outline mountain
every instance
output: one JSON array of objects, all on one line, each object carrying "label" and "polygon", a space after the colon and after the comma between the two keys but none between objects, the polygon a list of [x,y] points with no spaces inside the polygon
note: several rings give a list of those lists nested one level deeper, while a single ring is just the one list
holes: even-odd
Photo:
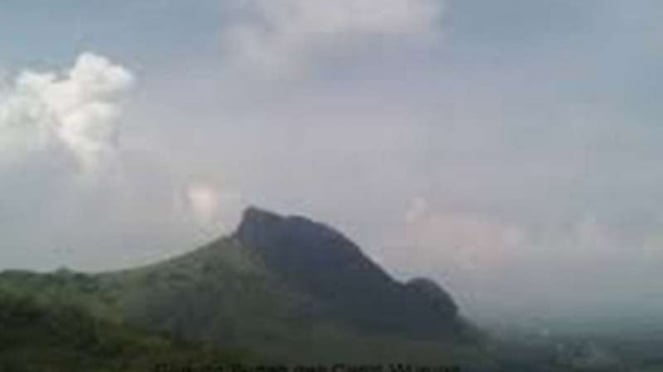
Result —
[{"label": "mountain", "polygon": [[64,270],[48,274],[13,271],[0,274],[0,287],[35,297],[46,306],[74,305],[98,319],[149,334],[158,333],[195,343],[201,342],[255,356],[263,361],[300,363],[377,362],[418,362],[489,366],[494,361],[484,350],[478,333],[461,316],[451,296],[429,279],[417,279],[404,283],[395,280],[365,255],[358,246],[336,230],[303,217],[285,216],[250,207],[234,233],[184,255],[143,267],[97,274],[84,274]]},{"label": "mountain", "polygon": [[[255,208],[248,208],[235,232],[185,255],[142,268],[102,274],[95,277],[129,323],[174,334],[189,340],[205,340],[224,346],[256,351],[270,360],[317,361],[327,360],[332,362],[340,357],[359,361],[393,358],[424,360],[435,354],[435,359],[447,360],[456,344],[470,341],[475,335],[472,328],[459,316],[456,305],[445,291],[430,280],[420,279],[405,283],[397,282],[362,253],[359,247],[334,229],[300,216],[286,217]],[[396,348],[385,348],[385,344],[400,345]]]},{"label": "mountain", "polygon": [[234,237],[247,249],[256,249],[270,271],[276,274],[293,287],[323,304],[327,315],[365,331],[400,334],[415,338],[437,339],[454,337],[462,331],[461,324],[457,320],[458,308],[449,295],[432,281],[425,279],[418,279],[406,284],[398,283],[361,252],[355,244],[336,230],[302,217],[282,217],[276,214],[249,207]]}]

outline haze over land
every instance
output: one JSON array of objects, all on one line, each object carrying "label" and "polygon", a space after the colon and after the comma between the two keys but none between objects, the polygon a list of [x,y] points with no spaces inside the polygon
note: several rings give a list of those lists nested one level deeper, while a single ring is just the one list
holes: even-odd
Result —
[{"label": "haze over land", "polygon": [[251,203],[282,212],[307,215],[332,224],[357,241],[370,255],[398,277],[430,276],[444,284],[468,315],[479,318],[625,315],[632,318],[659,313],[663,308],[663,219],[661,99],[661,45],[663,6],[657,1],[569,1],[313,0],[230,0],[187,2],[120,1],[104,4],[67,0],[54,7],[9,0],[0,6],[0,222],[2,268],[54,269],[60,266],[96,270],[133,266],[181,253],[235,229],[242,209]]}]

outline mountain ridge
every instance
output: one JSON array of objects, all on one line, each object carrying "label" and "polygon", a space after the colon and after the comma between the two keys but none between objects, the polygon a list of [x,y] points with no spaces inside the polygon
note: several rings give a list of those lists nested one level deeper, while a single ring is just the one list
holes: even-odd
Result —
[{"label": "mountain ridge", "polygon": [[76,303],[94,315],[146,331],[164,333],[191,342],[211,343],[227,349],[248,351],[271,362],[371,362],[392,361],[447,362],[458,360],[455,353],[466,353],[468,348],[479,359],[487,357],[478,350],[477,339],[472,327],[462,319],[450,295],[432,281],[421,279],[401,284],[364,254],[358,246],[341,233],[328,226],[300,216],[285,216],[250,207],[235,232],[187,253],[145,266],[95,274],[87,274],[65,271],[48,274],[21,272],[0,272],[0,288],[7,287],[42,298],[47,303]]},{"label": "mountain ridge", "polygon": [[435,338],[460,332],[457,306],[450,295],[441,287],[429,279],[417,279],[411,283],[400,283],[364,254],[357,245],[338,231],[328,226],[300,216],[281,216],[275,213],[252,207],[247,209],[237,230],[232,236],[240,241],[243,246],[257,249],[271,270],[302,291],[325,302],[331,309],[331,314],[366,331],[383,331],[387,333],[402,333],[415,338]]}]

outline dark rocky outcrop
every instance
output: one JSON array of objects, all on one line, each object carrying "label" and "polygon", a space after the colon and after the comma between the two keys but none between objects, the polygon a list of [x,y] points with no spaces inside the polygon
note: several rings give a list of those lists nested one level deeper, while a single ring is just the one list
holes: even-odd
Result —
[{"label": "dark rocky outcrop", "polygon": [[417,279],[405,284],[398,282],[362,253],[359,247],[339,232],[327,226],[299,216],[283,217],[273,213],[255,208],[248,208],[234,236],[244,246],[257,251],[271,271],[278,275],[294,287],[322,303],[330,316],[352,325],[364,331],[399,334],[417,338],[441,338],[450,337],[461,331],[457,313],[457,306],[449,295],[435,283],[427,279]]}]

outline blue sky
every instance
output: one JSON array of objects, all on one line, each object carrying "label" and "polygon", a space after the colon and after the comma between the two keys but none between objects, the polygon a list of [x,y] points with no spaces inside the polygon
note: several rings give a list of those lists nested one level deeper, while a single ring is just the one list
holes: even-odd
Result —
[{"label": "blue sky", "polygon": [[369,254],[398,276],[429,275],[446,284],[472,314],[543,314],[609,307],[654,312],[661,307],[659,284],[663,257],[663,168],[659,167],[663,129],[661,125],[663,8],[658,1],[586,1],[296,0],[140,1],[91,2],[70,0],[54,3],[42,1],[5,1],[0,7],[0,228],[6,248],[0,251],[1,266],[47,269],[63,266],[94,270],[132,265],[179,253],[232,230],[246,204],[255,204],[286,213],[302,213],[335,225],[363,245]]}]

